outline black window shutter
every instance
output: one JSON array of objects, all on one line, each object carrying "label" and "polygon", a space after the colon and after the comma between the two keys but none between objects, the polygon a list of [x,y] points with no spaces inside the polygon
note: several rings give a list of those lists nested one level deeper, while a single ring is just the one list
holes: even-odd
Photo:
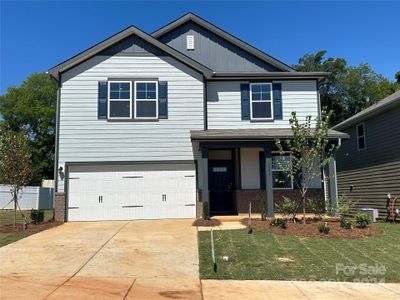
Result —
[{"label": "black window shutter", "polygon": [[274,119],[277,120],[281,120],[283,119],[282,108],[282,95],[281,84],[279,83],[273,83],[273,97],[274,115]]},{"label": "black window shutter", "polygon": [[158,84],[158,88],[159,108],[159,119],[167,119],[168,117],[168,83],[165,81],[159,81]]},{"label": "black window shutter", "polygon": [[108,82],[106,81],[100,81],[98,84],[98,119],[107,119],[107,111],[108,107],[107,103],[108,91]]},{"label": "black window shutter", "polygon": [[259,152],[259,161],[260,179],[260,189],[264,190],[265,188],[266,190],[266,183],[265,160],[265,153],[263,152]]},{"label": "black window shutter", "polygon": [[241,104],[242,120],[250,120],[250,86],[247,82],[246,84],[242,84],[240,85],[241,89]]}]

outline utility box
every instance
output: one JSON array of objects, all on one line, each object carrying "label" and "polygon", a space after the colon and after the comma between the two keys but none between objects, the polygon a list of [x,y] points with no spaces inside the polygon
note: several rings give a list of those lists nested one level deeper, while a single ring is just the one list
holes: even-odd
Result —
[{"label": "utility box", "polygon": [[372,222],[376,222],[376,220],[378,217],[378,209],[370,208],[362,208],[358,211],[361,213],[364,213],[369,215],[372,221]]}]

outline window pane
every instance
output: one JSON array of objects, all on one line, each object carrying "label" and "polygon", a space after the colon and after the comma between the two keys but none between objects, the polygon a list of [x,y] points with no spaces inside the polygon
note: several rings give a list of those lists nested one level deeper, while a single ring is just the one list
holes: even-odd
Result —
[{"label": "window pane", "polygon": [[137,99],[146,99],[146,92],[142,91],[137,91],[136,94]]},{"label": "window pane", "polygon": [[365,147],[365,140],[362,136],[361,138],[358,138],[358,148],[360,149],[364,149]]},{"label": "window pane", "polygon": [[274,171],[272,172],[273,178],[273,188],[290,188],[292,187],[291,182],[290,172],[280,171]]},{"label": "window pane", "polygon": [[252,96],[252,100],[261,100],[261,94],[259,93],[253,93]]},{"label": "window pane", "polygon": [[155,92],[156,90],[156,83],[147,83],[147,91],[151,91]]},{"label": "window pane", "polygon": [[268,84],[263,84],[261,90],[262,88],[262,92],[265,92],[270,93],[271,89],[271,86]]},{"label": "window pane", "polygon": [[252,103],[252,118],[256,119],[259,118],[271,118],[271,102],[255,102],[257,103]]},{"label": "window pane", "polygon": [[125,117],[129,118],[130,114],[130,102],[128,101],[111,101],[109,102],[110,108],[110,117]]},{"label": "window pane", "polygon": [[137,83],[136,85],[136,89],[139,91],[145,91],[146,89],[146,84],[144,83]]},{"label": "window pane", "polygon": [[120,99],[130,99],[130,92],[128,91],[129,92],[123,91],[125,92],[120,92]]},{"label": "window pane", "polygon": [[120,91],[128,91],[129,93],[130,88],[130,84],[128,83],[120,83]]},{"label": "window pane", "polygon": [[262,100],[271,100],[271,96],[270,92],[263,92],[262,95]]},{"label": "window pane", "polygon": [[136,111],[137,117],[150,117],[155,118],[157,117],[156,112],[157,102],[155,101],[137,101],[136,104],[137,104]]},{"label": "window pane", "polygon": [[150,99],[156,99],[156,92],[155,91],[153,92],[149,91],[151,92],[148,91],[147,93],[147,97],[145,98]]},{"label": "window pane", "polygon": [[119,91],[119,84],[117,83],[110,83],[110,91]]},{"label": "window pane", "polygon": [[272,169],[275,170],[290,170],[290,155],[273,155],[272,158]]},{"label": "window pane", "polygon": [[251,84],[251,91],[254,92],[261,92],[261,85],[257,84],[253,84],[252,86]]},{"label": "window pane", "polygon": [[360,136],[364,135],[364,127],[362,124],[357,126],[358,136]]},{"label": "window pane", "polygon": [[111,91],[110,94],[110,98],[113,99],[119,99],[119,92],[115,91]]}]

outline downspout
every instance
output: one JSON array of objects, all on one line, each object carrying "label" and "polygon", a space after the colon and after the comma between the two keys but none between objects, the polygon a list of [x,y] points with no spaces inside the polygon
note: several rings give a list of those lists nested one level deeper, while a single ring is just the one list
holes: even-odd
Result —
[{"label": "downspout", "polygon": [[56,114],[56,122],[55,127],[56,125],[55,136],[55,143],[54,162],[54,180],[53,201],[53,219],[54,217],[55,197],[55,193],[58,192],[58,175],[59,147],[59,129],[60,109],[61,87],[61,74],[58,75],[58,81],[56,78],[52,77],[57,83],[57,93]]}]

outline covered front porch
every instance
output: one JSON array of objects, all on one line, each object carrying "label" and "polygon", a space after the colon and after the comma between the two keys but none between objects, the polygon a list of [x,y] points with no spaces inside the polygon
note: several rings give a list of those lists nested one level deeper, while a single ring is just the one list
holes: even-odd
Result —
[{"label": "covered front porch", "polygon": [[[267,217],[273,217],[275,213],[274,209],[277,202],[281,201],[283,196],[295,199],[300,197],[300,193],[288,174],[289,170],[284,170],[276,164],[276,159],[286,159],[290,161],[290,154],[281,156],[278,152],[275,143],[276,139],[287,139],[291,137],[292,133],[291,129],[238,129],[234,130],[220,130],[192,131],[191,136],[194,147],[198,150],[197,165],[198,193],[198,217],[202,216],[202,210],[204,203],[208,202],[211,215],[235,215],[248,213],[250,202],[253,213],[260,213],[264,211]],[[311,198],[320,199],[328,205],[336,206],[337,201],[336,167],[334,158],[323,170],[318,166],[316,166],[320,171],[318,176],[313,180],[307,195]],[[338,132],[329,130],[329,137],[332,143],[339,143],[342,134]]]}]

